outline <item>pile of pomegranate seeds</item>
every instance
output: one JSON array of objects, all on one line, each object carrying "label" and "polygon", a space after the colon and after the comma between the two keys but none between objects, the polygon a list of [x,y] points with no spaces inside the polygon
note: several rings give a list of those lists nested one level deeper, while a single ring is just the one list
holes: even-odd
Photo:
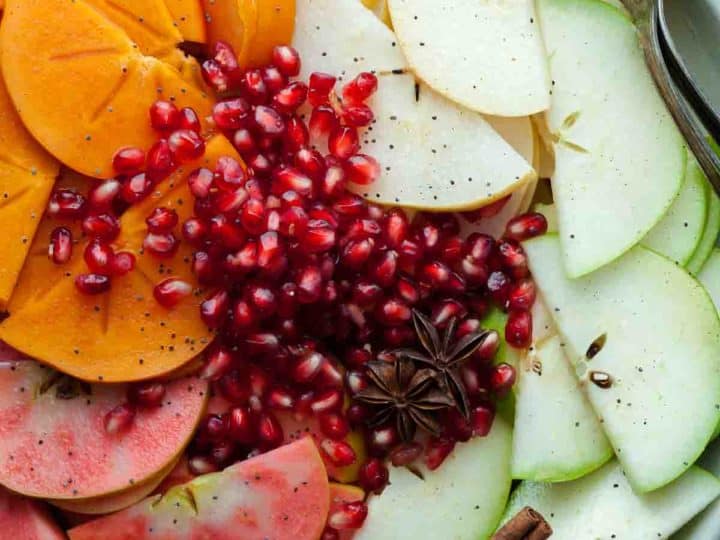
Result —
[{"label": "pile of pomegranate seeds", "polygon": [[[207,415],[190,447],[190,469],[199,474],[219,469],[237,460],[276,448],[285,441],[280,415],[290,415],[297,421],[314,418],[321,433],[319,447],[327,461],[338,468],[357,462],[356,449],[345,440],[351,429],[363,429],[370,457],[360,468],[359,483],[367,492],[380,493],[389,479],[385,457],[395,466],[406,466],[421,458],[431,470],[439,467],[457,443],[488,434],[494,418],[494,401],[508,392],[515,380],[514,367],[493,363],[501,339],[495,332],[459,371],[472,406],[469,419],[452,409],[446,412],[442,436],[430,438],[425,445],[402,441],[393,423],[367,429],[368,410],[360,402],[344,401],[369,385],[365,367],[370,360],[392,360],[392,349],[417,343],[411,312],[416,309],[428,315],[436,327],[443,330],[453,318],[459,320],[456,338],[478,330],[492,305],[509,312],[504,337],[512,347],[527,348],[532,340],[531,308],[537,296],[520,241],[546,232],[547,223],[541,214],[527,214],[511,220],[501,241],[479,233],[463,238],[455,215],[418,212],[411,220],[401,208],[380,208],[348,190],[348,184],[371,184],[381,173],[377,161],[361,152],[358,129],[373,122],[373,113],[366,103],[378,87],[377,77],[363,72],[337,92],[335,75],[314,72],[307,83],[293,79],[300,71],[300,57],[292,47],[276,47],[272,65],[242,71],[230,46],[220,41],[201,67],[205,81],[224,97],[213,106],[212,122],[234,145],[247,167],[228,155],[219,159],[214,169],[199,168],[186,177],[194,200],[194,216],[180,224],[174,211],[157,207],[148,217],[144,250],[157,258],[171,257],[182,240],[195,248],[192,266],[198,282],[210,292],[199,307],[202,320],[217,333],[200,373],[229,404],[227,412]],[[112,277],[132,270],[135,261],[130,253],[114,253],[111,244],[119,232],[118,212],[143,199],[180,164],[202,156],[205,147],[196,113],[159,100],[150,109],[150,122],[162,138],[146,153],[133,147],[119,150],[112,161],[119,177],[97,185],[86,197],[66,189],[54,192],[48,208],[49,215],[83,220],[83,232],[91,239],[83,255],[90,272],[77,277],[77,288],[86,295],[108,291]],[[133,418],[135,405],[153,405],[158,389],[137,390],[105,420],[109,430],[118,431]],[[155,299],[169,309],[192,292],[192,285],[170,276],[154,288]],[[336,530],[360,526],[368,509],[353,502],[346,512],[331,516],[326,538]],[[73,242],[68,228],[53,230],[48,254],[56,264],[69,260]]]}]

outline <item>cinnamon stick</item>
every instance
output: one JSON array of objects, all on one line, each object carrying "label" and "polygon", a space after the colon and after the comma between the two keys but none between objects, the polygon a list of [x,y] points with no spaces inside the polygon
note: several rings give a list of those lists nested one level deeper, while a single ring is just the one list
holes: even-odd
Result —
[{"label": "cinnamon stick", "polygon": [[545,540],[551,536],[553,531],[549,524],[540,513],[529,507],[525,507],[509,521],[499,530],[495,534],[491,540]]}]

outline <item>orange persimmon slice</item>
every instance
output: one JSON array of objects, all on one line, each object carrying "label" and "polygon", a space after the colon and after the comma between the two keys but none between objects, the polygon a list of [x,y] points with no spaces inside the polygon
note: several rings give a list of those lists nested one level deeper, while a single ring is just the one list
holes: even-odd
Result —
[{"label": "orange persimmon slice", "polygon": [[90,176],[103,178],[112,177],[111,157],[120,147],[131,146],[149,148],[157,137],[149,125],[148,108],[157,99],[171,100],[182,106],[193,107],[203,120],[211,113],[211,100],[200,87],[179,71],[189,60],[175,47],[182,38],[162,0],[7,0],[0,45],[3,57],[3,72],[9,93],[26,127],[48,151],[69,167]]},{"label": "orange persimmon slice", "polygon": [[200,0],[164,0],[167,7],[173,19],[174,23],[179,29],[184,39],[189,41],[206,43],[207,35],[203,11]]},{"label": "orange persimmon slice", "polygon": [[0,311],[6,308],[42,216],[59,169],[59,163],[48,154],[31,136],[26,130],[17,114],[4,85],[0,79],[0,228],[3,232],[0,237]]},{"label": "orange persimmon slice", "polygon": [[[122,234],[114,244],[116,251],[130,251],[137,257],[136,268],[124,277],[113,278],[111,292],[95,296],[86,296],[79,293],[73,283],[77,274],[87,272],[83,259],[84,240],[75,246],[72,261],[58,269],[47,258],[47,239],[39,235],[28,258],[9,309],[10,316],[0,325],[0,339],[26,354],[78,378],[90,381],[115,382],[141,380],[166,374],[178,368],[202,351],[212,338],[212,334],[199,318],[199,305],[204,296],[191,271],[192,249],[183,242],[173,259],[161,259],[142,251],[142,245],[146,232],[145,219],[154,208],[162,206],[176,209],[181,223],[193,214],[193,198],[188,189],[186,179],[188,172],[199,166],[213,167],[219,156],[228,155],[240,160],[231,144],[223,136],[215,136],[208,144],[205,156],[196,162],[188,165],[160,185],[155,193],[126,212],[121,219]],[[160,306],[153,297],[153,286],[169,277],[177,277],[194,285],[196,291],[171,310]],[[51,230],[52,225],[42,224]]]}]

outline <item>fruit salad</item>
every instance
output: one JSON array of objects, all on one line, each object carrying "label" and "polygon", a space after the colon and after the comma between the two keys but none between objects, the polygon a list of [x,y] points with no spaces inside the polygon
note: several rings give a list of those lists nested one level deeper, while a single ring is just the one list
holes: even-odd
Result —
[{"label": "fruit salad", "polygon": [[540,540],[709,540],[720,535],[720,295],[720,200],[684,142],[646,68],[634,20],[618,0],[3,0],[0,26],[0,363],[0,537],[17,540]]}]

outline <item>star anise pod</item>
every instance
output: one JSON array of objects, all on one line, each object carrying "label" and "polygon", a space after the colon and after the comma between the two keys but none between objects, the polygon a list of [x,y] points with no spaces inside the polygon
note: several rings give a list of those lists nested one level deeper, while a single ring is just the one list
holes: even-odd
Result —
[{"label": "star anise pod", "polygon": [[413,310],[413,322],[422,350],[405,348],[394,351],[395,356],[408,359],[426,366],[433,371],[441,387],[445,389],[454,400],[454,404],[465,418],[469,418],[469,400],[458,370],[461,363],[473,355],[481,346],[490,333],[486,330],[469,333],[458,340],[453,341],[458,322],[456,318],[451,319],[441,337],[438,331],[429,319],[417,310]]},{"label": "star anise pod", "polygon": [[367,424],[372,428],[394,419],[399,435],[406,441],[412,440],[418,426],[435,435],[439,435],[441,426],[434,414],[438,411],[453,406],[454,400],[438,387],[433,372],[428,369],[417,369],[412,361],[406,358],[398,358],[395,362],[373,361],[367,364],[367,374],[371,384],[367,388],[356,395],[356,399],[376,407],[376,413]]}]

